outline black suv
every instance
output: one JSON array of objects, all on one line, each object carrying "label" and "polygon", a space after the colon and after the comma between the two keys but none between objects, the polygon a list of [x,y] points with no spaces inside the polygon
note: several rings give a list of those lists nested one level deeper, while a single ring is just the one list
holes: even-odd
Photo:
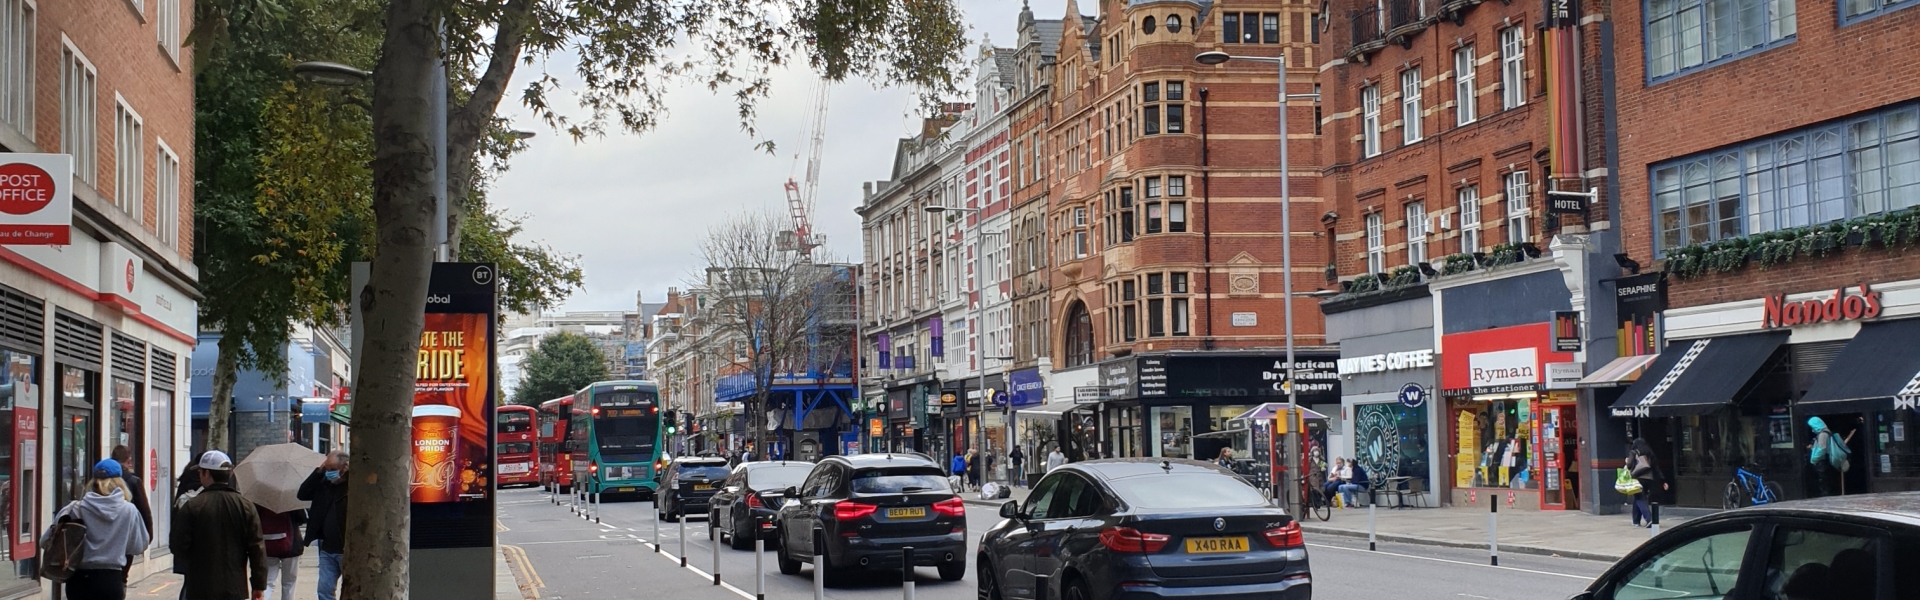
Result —
[{"label": "black suv", "polygon": [[904,547],[915,547],[914,566],[934,566],[943,580],[956,581],[965,576],[967,563],[966,506],[951,488],[941,466],[925,456],[914,454],[864,454],[852,456],[829,456],[817,464],[800,486],[785,491],[786,501],[775,516],[782,541],[778,556],[782,574],[799,574],[803,562],[810,562],[816,553],[824,556],[822,577],[836,585],[848,570],[902,568]]},{"label": "black suv", "polygon": [[708,511],[709,500],[729,473],[727,460],[717,457],[683,457],[673,459],[662,474],[661,485],[655,499],[656,510],[662,520],[676,521],[685,515],[705,515]]}]

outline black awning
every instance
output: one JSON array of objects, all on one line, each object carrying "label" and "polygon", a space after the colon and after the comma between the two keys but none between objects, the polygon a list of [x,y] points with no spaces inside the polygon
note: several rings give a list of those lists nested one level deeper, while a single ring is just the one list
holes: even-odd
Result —
[{"label": "black awning", "polygon": [[1783,331],[1670,342],[1638,380],[1631,385],[1611,408],[1611,415],[1626,417],[1661,417],[1705,414],[1731,403],[1778,347],[1787,340],[1789,333]]},{"label": "black awning", "polygon": [[1897,400],[1906,400],[1909,407],[1920,395],[1920,326],[1920,319],[1905,319],[1864,324],[1856,336],[1847,344],[1824,374],[1819,376],[1808,393],[1796,405],[1794,412],[1813,415],[1897,409]]}]

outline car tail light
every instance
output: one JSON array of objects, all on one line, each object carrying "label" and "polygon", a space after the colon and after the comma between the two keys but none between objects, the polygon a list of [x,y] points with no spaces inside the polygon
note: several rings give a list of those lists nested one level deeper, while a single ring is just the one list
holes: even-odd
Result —
[{"label": "car tail light", "polygon": [[934,510],[939,514],[947,516],[961,517],[965,516],[965,501],[959,497],[955,497],[937,502],[933,505]]},{"label": "car tail light", "polygon": [[873,515],[877,510],[877,505],[859,503],[848,501],[842,501],[834,504],[834,512],[835,518],[842,521],[855,520]]},{"label": "car tail light", "polygon": [[1144,533],[1130,527],[1111,527],[1101,531],[1098,537],[1102,544],[1115,552],[1130,553],[1151,553],[1160,551],[1171,538],[1164,534]]},{"label": "car tail light", "polygon": [[1304,539],[1302,531],[1297,522],[1289,522],[1286,526],[1267,530],[1264,534],[1268,542],[1273,546],[1279,548],[1291,548],[1304,546]]},{"label": "car tail light", "polygon": [[745,495],[745,502],[748,507],[754,509],[765,508],[758,494],[749,493]]}]

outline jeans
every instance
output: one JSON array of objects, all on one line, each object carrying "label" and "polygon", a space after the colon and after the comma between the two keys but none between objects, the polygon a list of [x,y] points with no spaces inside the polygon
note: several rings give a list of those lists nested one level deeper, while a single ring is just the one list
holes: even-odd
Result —
[{"label": "jeans", "polygon": [[1365,488],[1358,484],[1350,483],[1340,484],[1338,490],[1346,506],[1353,507],[1361,506],[1357,499],[1359,494],[1366,492]]},{"label": "jeans", "polygon": [[341,568],[342,554],[332,553],[317,549],[319,560],[319,571],[316,589],[318,600],[335,600],[335,594],[341,574]]},{"label": "jeans", "polygon": [[1641,525],[1643,521],[1650,524],[1654,520],[1650,506],[1652,493],[1654,488],[1649,481],[1642,480],[1643,492],[1633,495],[1632,508],[1632,516],[1633,522],[1636,526]]},{"label": "jeans", "polygon": [[[267,586],[262,597],[266,600],[293,600],[300,556],[282,558],[274,558],[270,557],[266,559],[267,577]],[[276,581],[280,588],[280,594],[275,596]]]}]

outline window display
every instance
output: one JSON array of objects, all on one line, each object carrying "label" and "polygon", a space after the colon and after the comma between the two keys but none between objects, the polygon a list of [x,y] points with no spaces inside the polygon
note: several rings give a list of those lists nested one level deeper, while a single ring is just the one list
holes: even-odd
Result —
[{"label": "window display", "polygon": [[1152,408],[1150,439],[1154,441],[1157,447],[1156,456],[1172,458],[1195,458],[1192,454],[1192,408],[1185,406]]},{"label": "window display", "polygon": [[7,537],[0,545],[0,562],[12,563],[13,569],[0,570],[0,591],[14,587],[32,577],[32,561],[38,529],[35,525],[37,488],[34,484],[37,468],[37,409],[40,390],[38,370],[39,360],[35,355],[0,349],[0,535]]},{"label": "window display", "polygon": [[1411,477],[1429,485],[1424,489],[1433,489],[1428,480],[1429,466],[1427,423],[1427,403],[1412,408],[1393,401],[1393,403],[1356,405],[1354,420],[1355,460],[1366,469],[1372,478]]},{"label": "window display", "polygon": [[1456,400],[1452,402],[1457,437],[1456,476],[1455,485],[1459,487],[1495,487],[1532,488],[1537,485],[1529,471],[1531,464],[1531,397],[1490,400]]}]

